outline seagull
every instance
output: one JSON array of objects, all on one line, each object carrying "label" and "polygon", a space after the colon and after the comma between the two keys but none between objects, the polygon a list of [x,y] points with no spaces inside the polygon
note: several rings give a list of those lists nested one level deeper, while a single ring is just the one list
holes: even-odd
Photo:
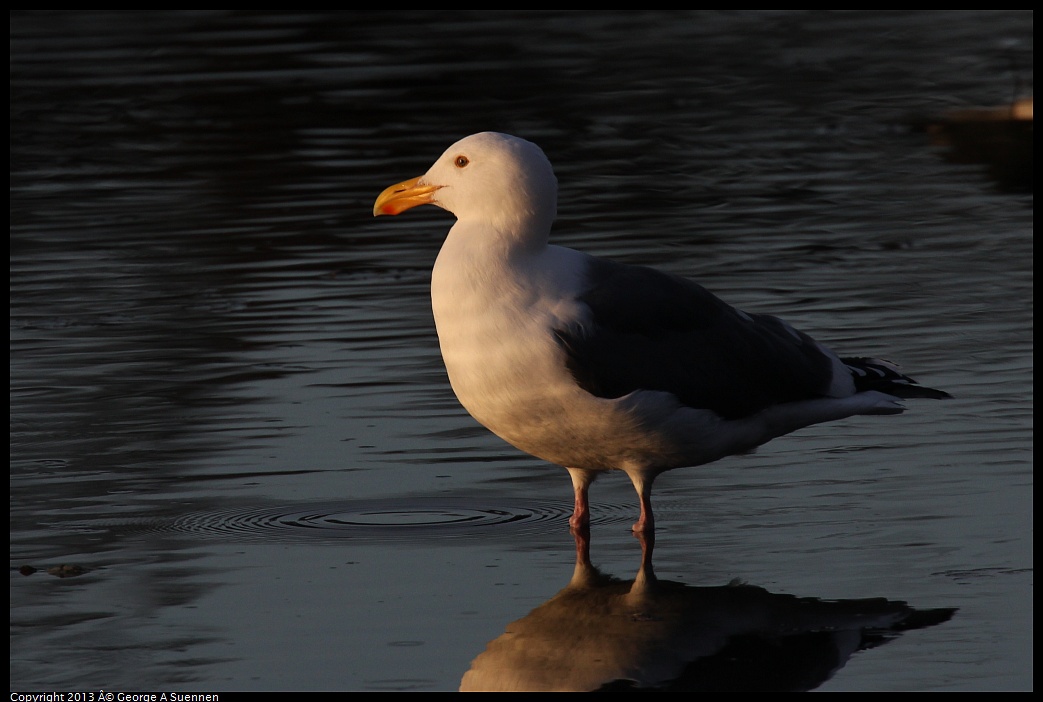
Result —
[{"label": "seagull", "polygon": [[905,410],[901,398],[949,398],[948,393],[918,385],[890,362],[872,358],[844,358],[776,317],[739,311],[690,280],[646,267],[623,264],[548,243],[557,207],[557,181],[550,162],[538,145],[511,135],[485,131],[455,142],[423,175],[385,188],[375,200],[373,215],[395,215],[422,204],[434,204],[457,217],[433,265],[431,288],[433,314],[448,379],[460,403],[479,423],[520,450],[568,469],[574,490],[573,530],[590,528],[589,486],[604,471],[621,470],[631,479],[640,500],[640,517],[632,528],[636,533],[655,533],[651,497],[654,478],[667,470],[704,464],[741,453],[806,426],[864,414],[896,414]]}]

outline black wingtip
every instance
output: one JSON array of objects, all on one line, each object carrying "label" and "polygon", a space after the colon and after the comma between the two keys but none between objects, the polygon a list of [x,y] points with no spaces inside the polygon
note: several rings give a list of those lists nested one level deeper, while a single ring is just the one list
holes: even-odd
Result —
[{"label": "black wingtip", "polygon": [[871,390],[875,390],[905,399],[923,398],[928,399],[953,399],[952,395],[947,392],[920,385],[913,379],[901,373],[897,365],[885,360],[873,358],[846,358],[841,360],[850,370],[854,379],[856,388],[859,392]]}]

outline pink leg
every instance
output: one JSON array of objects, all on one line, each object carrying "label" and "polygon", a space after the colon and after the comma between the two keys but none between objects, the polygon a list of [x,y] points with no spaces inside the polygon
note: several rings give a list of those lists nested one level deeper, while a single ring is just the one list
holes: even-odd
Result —
[{"label": "pink leg", "polygon": [[651,502],[651,498],[652,484],[654,480],[654,476],[647,476],[635,473],[630,475],[632,481],[638,494],[640,502],[640,513],[639,520],[633,525],[632,530],[635,532],[654,533],[654,519]]},{"label": "pink leg", "polygon": [[640,571],[645,577],[648,580],[654,577],[652,562],[652,557],[655,541],[655,535],[654,531],[635,531],[634,536],[638,539],[641,546],[642,555]]},{"label": "pink leg", "polygon": [[593,568],[590,559],[590,532],[589,528],[572,528],[570,531],[574,537],[576,548],[576,563],[577,569],[582,569]]},{"label": "pink leg", "polygon": [[576,529],[589,527],[590,515],[588,497],[588,490],[596,475],[593,471],[574,468],[567,468],[570,474],[573,483],[575,500],[574,505],[574,511],[569,521],[570,527]]}]

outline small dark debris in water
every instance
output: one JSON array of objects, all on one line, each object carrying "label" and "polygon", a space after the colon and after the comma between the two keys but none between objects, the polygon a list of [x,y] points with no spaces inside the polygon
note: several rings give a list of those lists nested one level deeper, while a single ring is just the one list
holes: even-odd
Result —
[{"label": "small dark debris in water", "polygon": [[[45,571],[49,574],[60,578],[75,577],[87,573],[88,569],[78,565],[68,564],[61,564],[61,565],[50,567]],[[19,569],[19,573],[24,576],[28,576],[38,572],[38,569],[30,565],[22,565]]]},{"label": "small dark debris in water", "polygon": [[947,160],[956,163],[980,163],[989,166],[990,175],[1005,189],[1018,191],[1031,190],[1033,181],[1033,98],[1029,97],[1001,107],[955,110],[933,118],[911,121],[926,131],[934,145],[946,148]]},{"label": "small dark debris in water", "polygon": [[75,577],[87,573],[87,569],[77,565],[67,564],[63,564],[46,569],[47,573],[60,578]]}]

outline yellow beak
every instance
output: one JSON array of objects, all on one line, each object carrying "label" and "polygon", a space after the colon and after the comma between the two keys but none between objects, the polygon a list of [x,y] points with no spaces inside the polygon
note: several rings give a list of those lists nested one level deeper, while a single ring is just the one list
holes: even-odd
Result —
[{"label": "yellow beak", "polygon": [[385,215],[396,215],[415,206],[432,203],[432,194],[442,186],[419,184],[420,176],[391,186],[382,191],[375,201],[373,211],[374,216]]}]

